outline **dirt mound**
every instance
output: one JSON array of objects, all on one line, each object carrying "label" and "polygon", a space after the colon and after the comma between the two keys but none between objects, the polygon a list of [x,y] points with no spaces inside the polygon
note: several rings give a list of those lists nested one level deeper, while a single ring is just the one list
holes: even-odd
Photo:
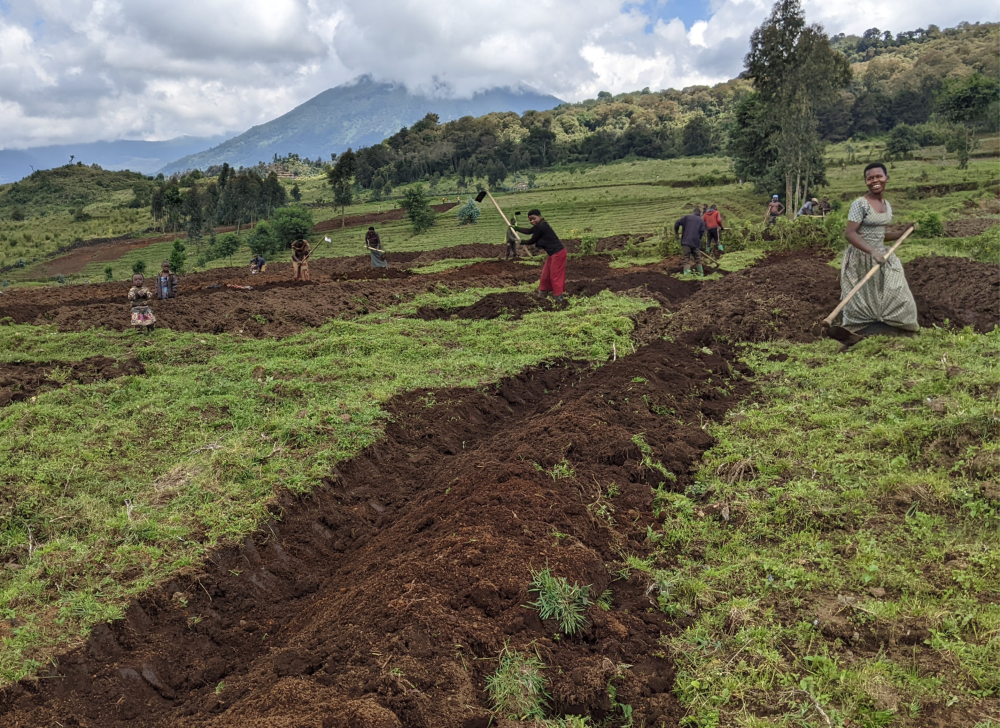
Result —
[{"label": "dirt mound", "polygon": [[567,293],[574,295],[594,295],[603,290],[621,292],[636,289],[643,289],[665,305],[672,304],[689,297],[699,290],[703,284],[696,281],[682,281],[673,276],[657,270],[642,269],[638,270],[620,269],[623,273],[614,277],[606,276],[589,280],[578,280],[567,283]]},{"label": "dirt mound", "polygon": [[[683,490],[711,439],[698,423],[719,416],[748,390],[741,373],[722,356],[660,339],[634,354],[596,369],[573,363],[531,369],[489,391],[460,389],[409,393],[390,402],[391,419],[380,442],[338,468],[313,495],[296,502],[289,495],[258,538],[214,554],[203,571],[176,578],[129,609],[125,620],[96,628],[87,646],[66,656],[39,681],[19,684],[0,696],[0,725],[157,726],[390,726],[460,728],[490,725],[485,682],[502,648],[537,651],[545,663],[552,712],[586,714],[597,720],[618,718],[606,688],[613,683],[619,703],[632,706],[635,724],[675,727],[684,714],[671,692],[674,673],[657,640],[679,627],[653,606],[642,572],[621,578],[621,554],[647,555],[652,490],[665,477],[643,464],[643,452],[633,438],[638,431]],[[582,632],[557,638],[558,626],[529,609],[531,572],[548,566],[557,575],[589,586],[592,599],[610,590],[611,608],[589,607]]]},{"label": "dirt mound", "polygon": [[685,331],[696,331],[733,342],[757,342],[776,339],[795,341],[812,341],[821,332],[816,325],[840,302],[839,272],[828,264],[828,259],[811,253],[798,253],[769,256],[753,267],[730,274],[717,284],[704,286],[678,309],[669,330],[675,334]]},{"label": "dirt mound", "polygon": [[544,300],[519,292],[502,293],[489,294],[470,306],[449,309],[445,308],[421,307],[413,317],[423,320],[437,320],[455,317],[466,320],[490,320],[505,316],[512,320],[518,320],[526,314],[553,309],[553,301]]},{"label": "dirt mound", "polygon": [[947,237],[969,237],[979,235],[990,228],[1000,224],[999,220],[986,218],[965,218],[957,220],[944,222],[945,233]]},{"label": "dirt mound", "polygon": [[496,258],[503,256],[506,247],[502,244],[473,243],[421,252],[418,256],[409,261],[408,265],[412,267],[422,267],[442,260],[453,259]]},{"label": "dirt mound", "polygon": [[1000,325],[1000,266],[978,262],[963,258],[931,256],[914,260],[905,266],[906,277],[917,304],[921,326],[944,326],[946,321],[955,326],[972,326],[978,332],[983,333],[993,330],[994,326]]},{"label": "dirt mound", "polygon": [[109,380],[128,375],[145,375],[145,369],[142,363],[132,358],[120,362],[108,357],[97,356],[79,361],[61,362],[14,362],[0,363],[0,407],[16,402],[25,401],[42,391],[57,389],[72,383],[87,384],[103,380]]},{"label": "dirt mound", "polygon": [[[652,235],[646,232],[646,234],[618,235],[600,238],[596,241],[595,252],[602,253],[617,250],[624,249],[630,239],[639,242],[643,242]],[[562,241],[570,253],[580,253],[580,247],[581,239],[577,238],[570,238]]]}]

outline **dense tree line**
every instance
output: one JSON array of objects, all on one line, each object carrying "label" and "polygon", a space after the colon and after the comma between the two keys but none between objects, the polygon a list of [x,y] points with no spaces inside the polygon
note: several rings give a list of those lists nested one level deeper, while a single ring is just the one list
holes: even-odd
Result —
[{"label": "dense tree line", "polygon": [[287,204],[288,195],[274,171],[263,177],[256,169],[234,171],[226,163],[220,169],[216,179],[203,186],[197,184],[200,174],[195,178],[193,173],[178,179],[163,180],[151,196],[150,205],[152,216],[164,231],[185,230],[192,239],[199,239],[204,232],[218,225],[231,225],[239,227],[270,217],[274,210]]},{"label": "dense tree line", "polygon": [[[725,150],[732,138],[758,122],[747,117],[754,111],[756,78],[746,74],[723,84],[651,92],[647,89],[618,95],[602,92],[597,98],[561,106],[548,112],[496,113],[477,118],[468,117],[442,124],[434,113],[376,145],[351,152],[355,183],[381,197],[398,185],[455,174],[463,185],[477,181],[495,188],[516,172],[575,162],[606,163],[625,158],[670,158]],[[1000,25],[993,23],[942,30],[932,27],[893,34],[873,28],[862,36],[839,36],[824,41],[829,56],[844,59],[835,66],[807,72],[809,90],[795,93],[795,101],[809,100],[808,122],[819,141],[839,141],[889,132],[900,123],[918,127],[935,118],[938,97],[950,80],[978,73],[988,78],[998,75],[995,43],[1000,37]],[[941,140],[924,129],[916,130],[921,141]],[[823,177],[815,164],[809,174],[819,183]],[[349,191],[340,183],[341,200],[346,200]],[[803,25],[804,37],[811,38],[814,32]],[[769,135],[771,130],[757,130],[757,134]]]}]

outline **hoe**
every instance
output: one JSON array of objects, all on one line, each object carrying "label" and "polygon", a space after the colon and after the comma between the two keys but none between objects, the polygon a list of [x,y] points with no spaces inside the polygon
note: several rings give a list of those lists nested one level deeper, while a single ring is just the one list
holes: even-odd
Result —
[{"label": "hoe", "polygon": [[[876,262],[863,279],[856,284],[831,313],[822,322],[823,327],[828,329],[828,333],[832,338],[842,341],[849,341],[854,334],[840,326],[832,326],[833,321],[851,299],[875,274],[882,265]],[[914,231],[915,227],[911,225],[886,254],[885,259],[891,256],[903,241]]]}]

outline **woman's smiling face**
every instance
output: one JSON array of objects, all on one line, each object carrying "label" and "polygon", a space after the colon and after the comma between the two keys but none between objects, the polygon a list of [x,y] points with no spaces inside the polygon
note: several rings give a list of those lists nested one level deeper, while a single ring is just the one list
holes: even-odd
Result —
[{"label": "woman's smiling face", "polygon": [[881,167],[876,167],[869,170],[865,174],[865,183],[871,193],[876,194],[881,194],[884,190],[889,177]]}]

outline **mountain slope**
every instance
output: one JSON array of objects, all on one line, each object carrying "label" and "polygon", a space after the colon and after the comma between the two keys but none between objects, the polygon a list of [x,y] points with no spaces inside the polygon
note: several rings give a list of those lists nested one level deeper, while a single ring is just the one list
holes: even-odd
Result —
[{"label": "mountain slope", "polygon": [[179,159],[162,168],[165,174],[197,168],[202,169],[227,162],[233,166],[249,166],[294,152],[303,157],[324,158],[348,148],[376,144],[388,136],[417,121],[430,112],[438,114],[442,122],[468,115],[479,116],[492,112],[505,111],[548,110],[562,103],[559,99],[528,90],[494,89],[474,95],[471,99],[447,99],[411,94],[402,86],[374,82],[370,77],[364,76],[353,82],[327,90],[282,116],[247,131],[211,149]]},{"label": "mountain slope", "polygon": [[17,181],[31,174],[33,170],[49,169],[66,165],[70,160],[71,155],[86,165],[97,164],[104,169],[115,170],[129,170],[152,175],[170,160],[202,150],[207,146],[221,143],[229,134],[206,137],[195,137],[185,136],[163,141],[136,141],[132,140],[102,141],[90,143],[56,145],[30,148],[23,150],[0,150],[0,183]]}]

